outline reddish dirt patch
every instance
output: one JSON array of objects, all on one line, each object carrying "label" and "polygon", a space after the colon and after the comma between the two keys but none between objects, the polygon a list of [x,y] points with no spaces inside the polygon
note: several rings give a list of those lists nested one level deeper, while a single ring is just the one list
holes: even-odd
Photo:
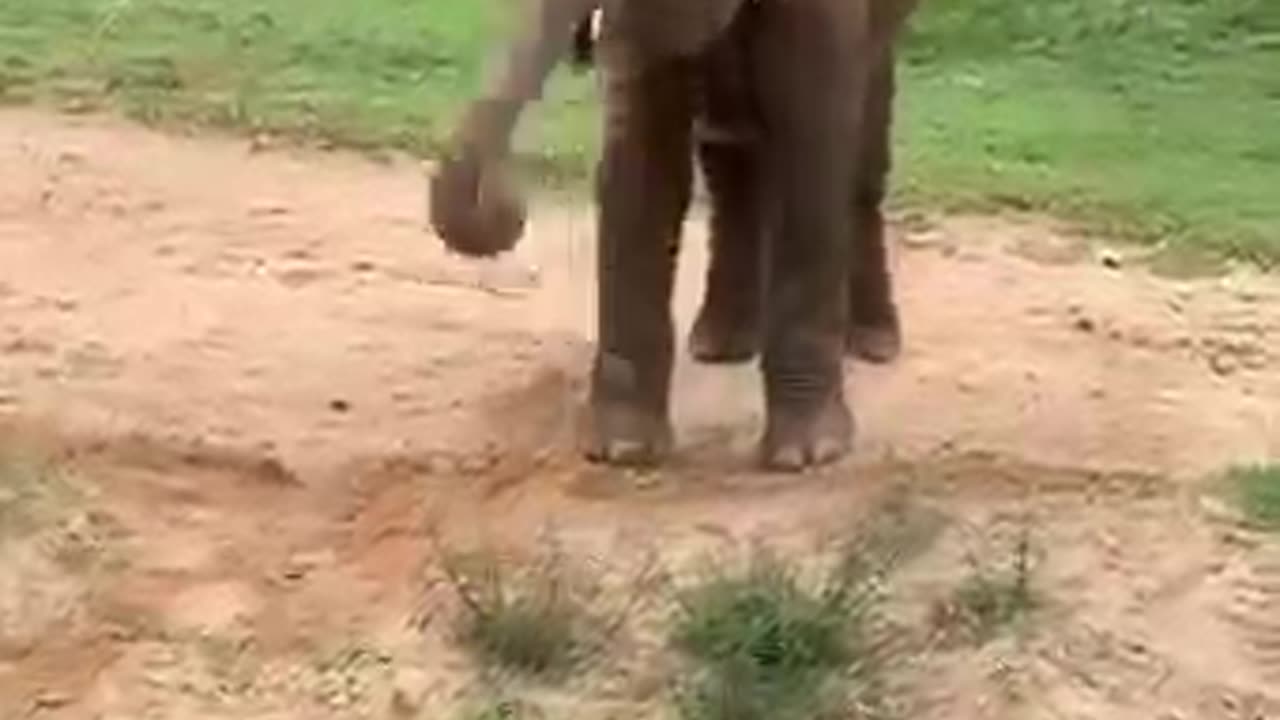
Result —
[{"label": "reddish dirt patch", "polygon": [[[979,657],[932,650],[901,692],[918,717],[1254,718],[1277,712],[1280,587],[1274,549],[1204,506],[1198,481],[1230,462],[1280,456],[1280,284],[1246,274],[1178,282],[1091,262],[1089,246],[1043,220],[956,217],[900,222],[897,261],[909,345],[894,368],[856,368],[849,381],[862,422],[855,460],[807,478],[765,477],[750,471],[749,451],[759,424],[757,373],[680,364],[676,374],[681,455],[667,472],[638,476],[584,467],[571,449],[592,320],[590,211],[547,203],[533,215],[531,236],[513,257],[481,265],[448,257],[423,228],[423,181],[416,168],[338,155],[254,153],[238,141],[169,138],[104,120],[6,112],[0,122],[0,417],[10,446],[40,437],[89,492],[76,511],[110,519],[113,532],[92,536],[104,560],[68,566],[29,538],[8,544],[33,562],[31,573],[0,572],[0,612],[30,613],[10,598],[72,582],[56,622],[36,639],[0,644],[0,717],[383,718],[406,673],[415,674],[422,717],[439,717],[467,685],[469,667],[444,632],[448,593],[435,582],[433,537],[460,544],[481,539],[518,546],[550,523],[576,553],[621,574],[654,552],[676,566],[700,552],[760,535],[802,547],[904,480],[955,518],[954,536],[909,571],[905,593],[925,598],[963,571],[963,552],[1002,539],[1013,518],[1034,527],[1044,554],[1043,584],[1054,606],[1029,646],[991,645]],[[653,679],[622,661],[599,692],[570,688],[583,697],[654,712]],[[686,328],[702,268],[701,228],[693,221],[677,309]],[[61,517],[47,525],[63,535],[73,520]]]}]

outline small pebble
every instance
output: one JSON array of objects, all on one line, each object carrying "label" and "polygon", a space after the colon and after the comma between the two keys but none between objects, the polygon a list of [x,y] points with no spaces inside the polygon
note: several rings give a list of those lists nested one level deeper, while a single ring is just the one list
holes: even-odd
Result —
[{"label": "small pebble", "polygon": [[86,161],[86,156],[85,152],[79,149],[71,148],[66,148],[59,151],[57,155],[57,161],[62,164],[71,165],[81,165]]},{"label": "small pebble", "polygon": [[287,214],[291,211],[285,203],[274,201],[259,201],[250,207],[249,211],[251,215],[258,216],[275,216]]},{"label": "small pebble", "polygon": [[69,705],[72,699],[70,695],[59,691],[49,690],[42,690],[36,697],[33,704],[36,712],[54,710]]},{"label": "small pebble", "polygon": [[427,473],[432,476],[447,476],[453,474],[457,471],[457,464],[454,459],[442,454],[432,454],[427,461]]},{"label": "small pebble", "polygon": [[1239,364],[1231,353],[1225,352],[1217,352],[1210,356],[1209,361],[1209,365],[1212,371],[1217,375],[1225,377],[1234,374],[1238,368]]}]

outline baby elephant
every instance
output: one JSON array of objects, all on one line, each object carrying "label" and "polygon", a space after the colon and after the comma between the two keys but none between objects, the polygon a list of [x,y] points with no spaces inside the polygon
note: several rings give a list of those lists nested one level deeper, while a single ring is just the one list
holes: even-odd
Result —
[{"label": "baby elephant", "polygon": [[[857,354],[890,358],[897,352],[898,332],[884,256],[879,207],[888,166],[887,142],[874,140],[889,127],[893,37],[914,0],[608,0],[594,54],[603,78],[604,147],[597,174],[598,226],[598,345],[591,379],[589,458],[618,465],[661,461],[671,449],[670,386],[675,340],[670,305],[678,237],[690,200],[695,143],[714,199],[712,264],[704,307],[692,340],[696,354],[711,361],[762,355],[766,422],[759,454],[765,467],[793,471],[835,461],[852,448],[853,416],[845,397],[843,356],[851,346]],[[537,97],[552,67],[570,51],[575,31],[599,0],[532,0],[526,31],[512,46],[503,74],[469,110],[460,133],[432,181],[432,222],[449,247],[471,254],[491,254],[512,247],[523,228],[523,208],[507,177],[511,134],[524,104]]]}]

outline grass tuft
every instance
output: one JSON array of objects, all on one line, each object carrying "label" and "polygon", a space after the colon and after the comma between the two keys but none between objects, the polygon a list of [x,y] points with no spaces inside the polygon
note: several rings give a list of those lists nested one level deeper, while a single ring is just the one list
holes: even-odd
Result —
[{"label": "grass tuft", "polygon": [[692,673],[677,689],[677,707],[684,720],[821,720],[851,717],[868,718],[884,716],[885,708],[882,684],[888,638],[880,631],[879,607],[892,573],[928,549],[946,522],[945,517],[915,502],[907,485],[894,490],[856,526],[831,545],[830,563],[809,574],[765,548],[756,548],[743,568],[721,563],[678,594],[678,613],[671,634],[672,645],[692,663]]},{"label": "grass tuft", "polygon": [[776,557],[762,551],[742,576],[714,576],[685,593],[682,599],[683,614],[675,635],[677,645],[691,656],[710,662],[746,659],[763,669],[784,672],[801,669],[838,666],[848,660],[850,654],[845,631],[851,616],[845,612],[853,609],[843,588],[829,588],[813,594],[800,585],[793,569]]},{"label": "grass tuft", "polygon": [[586,634],[592,620],[565,577],[561,558],[556,555],[528,567],[514,568],[506,565],[492,552],[475,552],[464,555],[447,555],[443,565],[446,576],[462,601],[463,609],[457,628],[458,640],[485,664],[526,675],[547,678],[560,676],[573,667],[587,649]]},{"label": "grass tuft", "polygon": [[1228,471],[1227,476],[1241,508],[1248,522],[1266,530],[1280,530],[1280,464],[1255,464],[1257,465],[1235,467]]},{"label": "grass tuft", "polygon": [[980,646],[990,642],[1006,630],[1017,626],[1034,612],[1038,605],[1032,582],[1031,551],[1029,539],[1024,536],[1017,544],[1013,559],[1009,566],[993,570],[977,567],[956,587],[950,597],[934,606],[934,627],[953,639],[963,639]]},{"label": "grass tuft", "polygon": [[697,666],[690,679],[678,689],[678,707],[685,720],[811,720],[835,711],[846,698],[836,680],[847,675],[864,676],[871,666],[865,635],[875,600],[875,588],[863,577],[841,571],[845,564],[811,586],[803,583],[796,569],[769,551],[757,549],[744,571],[716,570],[679,594],[679,613],[672,632],[672,643]]}]

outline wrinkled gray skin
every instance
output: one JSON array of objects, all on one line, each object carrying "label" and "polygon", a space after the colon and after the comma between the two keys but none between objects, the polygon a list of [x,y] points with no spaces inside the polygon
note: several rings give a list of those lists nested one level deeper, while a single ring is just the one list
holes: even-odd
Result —
[{"label": "wrinkled gray skin", "polygon": [[[669,392],[675,341],[670,302],[679,230],[689,202],[699,69],[718,41],[742,33],[741,59],[759,132],[749,156],[756,167],[731,175],[756,179],[739,185],[751,192],[752,228],[767,232],[760,262],[741,265],[759,269],[763,316],[760,327],[766,418],[760,458],[766,467],[791,471],[836,460],[850,450],[854,421],[843,393],[843,357],[851,324],[851,299],[866,293],[864,233],[854,227],[868,93],[892,38],[876,29],[897,25],[913,3],[876,0],[697,0],[611,0],[605,7],[599,54],[604,80],[604,149],[598,172],[598,347],[592,373],[590,459],[617,464],[659,462],[670,450]],[[515,242],[522,211],[505,177],[511,135],[523,105],[537,96],[552,66],[567,52],[577,22],[596,6],[595,0],[534,0],[528,31],[512,46],[505,69],[470,110],[452,150],[432,180],[432,221],[450,247],[473,254],[499,252]]]}]

